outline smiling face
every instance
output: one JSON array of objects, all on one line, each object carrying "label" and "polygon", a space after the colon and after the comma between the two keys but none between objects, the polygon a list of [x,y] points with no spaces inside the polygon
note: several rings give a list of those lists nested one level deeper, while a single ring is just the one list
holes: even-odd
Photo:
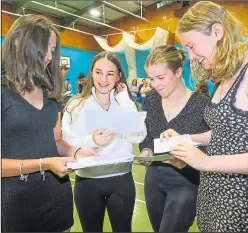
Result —
[{"label": "smiling face", "polygon": [[117,81],[118,79],[119,81],[119,73],[117,68],[116,65],[107,59],[105,58],[103,58],[95,62],[92,73],[93,81],[95,87],[97,92],[101,94],[106,94],[108,93],[114,88]]},{"label": "smiling face", "polygon": [[51,30],[51,34],[49,39],[47,52],[45,56],[44,62],[44,66],[45,70],[46,68],[52,60],[53,58],[54,53],[56,49],[56,44],[57,40],[56,35],[53,30],[52,32]]},{"label": "smiling face", "polygon": [[175,73],[164,64],[161,64],[157,65],[153,65],[146,68],[146,71],[151,82],[152,87],[155,89],[162,98],[168,98],[171,94],[176,88],[179,83],[180,81],[181,83],[182,68],[180,67]]},{"label": "smiling face", "polygon": [[211,67],[211,63],[213,60],[215,56],[216,50],[215,52],[217,42],[218,40],[216,36],[213,31],[208,35],[195,31],[188,31],[190,32],[181,33],[180,32],[179,37],[183,46],[188,50],[189,54],[190,60],[194,60],[197,61],[202,64],[203,68],[206,69],[210,69]]}]

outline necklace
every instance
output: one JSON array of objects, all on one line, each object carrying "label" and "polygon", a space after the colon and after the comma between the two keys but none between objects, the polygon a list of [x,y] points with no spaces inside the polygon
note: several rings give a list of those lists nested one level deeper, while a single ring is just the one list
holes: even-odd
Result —
[{"label": "necklace", "polygon": [[108,111],[111,103],[110,98],[108,103],[102,103],[93,95],[94,98],[97,103],[106,111]]},{"label": "necklace", "polygon": [[110,102],[106,103],[100,103],[100,104],[104,110],[108,111],[108,110],[110,106]]}]

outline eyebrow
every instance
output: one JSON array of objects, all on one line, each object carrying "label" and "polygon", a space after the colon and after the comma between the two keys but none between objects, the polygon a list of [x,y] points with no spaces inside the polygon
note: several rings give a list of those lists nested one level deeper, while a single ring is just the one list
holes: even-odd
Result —
[{"label": "eyebrow", "polygon": [[[95,69],[98,71],[103,71],[101,69],[97,68]],[[109,72],[113,72],[114,73],[116,71],[106,71]]]},{"label": "eyebrow", "polygon": [[168,73],[162,73],[164,74],[160,74],[153,77],[156,77],[163,76],[167,74]]}]

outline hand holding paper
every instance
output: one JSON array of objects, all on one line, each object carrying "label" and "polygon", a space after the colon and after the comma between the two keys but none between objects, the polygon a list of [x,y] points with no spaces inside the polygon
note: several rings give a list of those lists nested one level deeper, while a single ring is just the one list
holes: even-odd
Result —
[{"label": "hand holding paper", "polygon": [[168,140],[164,139],[161,143],[161,139],[160,138],[156,139],[154,139],[154,153],[156,154],[160,153],[169,152],[171,150],[170,147],[175,146],[181,142],[186,142],[193,145],[200,145],[200,143],[194,142],[191,139],[189,135],[179,135],[181,136],[170,137]]},{"label": "hand holding paper", "polygon": [[166,139],[167,140],[171,137],[180,136],[180,134],[176,132],[176,131],[172,129],[167,129],[169,130],[166,130],[160,134],[160,138],[161,140]]},{"label": "hand holding paper", "polygon": [[114,131],[105,131],[108,129],[104,128],[99,128],[101,129],[96,130],[93,134],[92,138],[95,144],[99,146],[102,146],[112,139],[114,137],[115,133]]},{"label": "hand holding paper", "polygon": [[74,158],[79,159],[77,158],[82,158],[90,156],[99,156],[98,154],[93,148],[89,147],[87,148],[82,148],[78,149],[75,153],[76,153],[74,157]]}]

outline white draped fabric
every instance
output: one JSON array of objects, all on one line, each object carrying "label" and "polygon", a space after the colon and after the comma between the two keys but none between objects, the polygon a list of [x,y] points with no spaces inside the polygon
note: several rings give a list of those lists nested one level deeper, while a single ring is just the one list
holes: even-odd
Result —
[{"label": "white draped fabric", "polygon": [[151,49],[151,50],[158,46],[166,44],[168,36],[168,31],[159,27],[157,27],[154,36],[149,39],[149,40],[142,44],[135,43],[135,36],[129,33],[125,32],[123,32],[123,37],[124,43],[133,48],[139,50],[144,50]]},{"label": "white draped fabric", "polygon": [[151,48],[152,50],[157,47],[163,45],[165,45],[167,42],[169,34],[169,31],[162,28],[161,27],[157,27],[156,30],[156,32],[154,36],[153,43]]},{"label": "white draped fabric", "polygon": [[132,79],[137,77],[137,71],[136,60],[136,56],[135,49],[134,49],[126,44],[125,42],[124,44],[124,50],[126,59],[128,66],[128,79]]},{"label": "white draped fabric", "polygon": [[123,39],[116,45],[113,47],[109,46],[107,41],[108,40],[104,38],[99,36],[94,36],[94,37],[98,43],[105,51],[112,52],[119,52],[124,50],[124,44]]},{"label": "white draped fabric", "polygon": [[96,36],[94,36],[94,37],[98,43],[105,51],[114,52],[119,52],[124,50],[128,66],[128,74],[129,72],[128,78],[132,78],[132,79],[137,77],[137,71],[136,62],[135,49],[140,50],[154,49],[156,47],[161,45],[165,45],[167,41],[169,33],[167,30],[160,27],[157,27],[154,36],[144,43],[143,44],[139,44],[135,42],[135,35],[127,32],[122,32],[123,38],[118,44],[113,47],[109,46],[107,41],[108,40],[102,37]]},{"label": "white draped fabric", "polygon": [[131,34],[127,32],[123,32],[123,40],[125,44],[134,49],[140,50],[144,50],[151,49],[153,42],[154,37],[151,38],[146,42],[142,44],[135,43],[135,35]]}]

